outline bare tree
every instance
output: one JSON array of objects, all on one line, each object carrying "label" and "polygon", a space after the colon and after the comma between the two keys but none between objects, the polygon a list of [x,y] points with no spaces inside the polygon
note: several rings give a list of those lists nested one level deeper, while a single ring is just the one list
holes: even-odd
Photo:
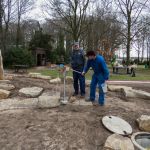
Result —
[{"label": "bare tree", "polygon": [[141,57],[141,61],[143,61],[145,56],[147,55],[147,63],[149,60],[149,48],[150,44],[149,46],[150,40],[149,42],[150,34],[150,26],[149,21],[150,23],[150,18],[148,16],[144,15],[141,19],[140,23],[137,28],[136,30],[141,27],[142,27],[135,36],[134,38],[134,42],[133,45],[136,50],[138,54],[138,61],[140,56]]},{"label": "bare tree", "polygon": [[29,43],[33,37],[36,31],[39,31],[41,27],[40,28],[40,24],[39,21],[31,19],[27,20],[23,20],[22,22],[22,26],[21,29],[23,36],[22,34],[23,38],[24,47],[27,47]]},{"label": "bare tree", "polygon": [[13,15],[12,9],[13,5],[13,2],[16,0],[0,0],[0,36],[1,44],[0,44],[3,51],[7,50],[6,49],[6,43],[5,43],[7,39],[7,35],[9,27],[9,24],[11,20],[11,16]]},{"label": "bare tree", "polygon": [[21,41],[20,42],[21,28],[21,22],[23,15],[27,14],[33,7],[34,1],[35,0],[17,0],[16,5],[17,18],[16,16],[17,20],[17,27],[16,42],[16,47],[18,47]]},{"label": "bare tree", "polygon": [[88,6],[90,2],[90,0],[45,0],[44,11],[51,16],[53,16],[55,20],[55,24],[59,26],[61,25],[62,28],[66,31],[72,35],[72,39],[75,41],[78,41],[80,37],[81,34],[85,31],[86,27],[86,22],[85,24],[86,18],[86,13]]},{"label": "bare tree", "polygon": [[135,37],[137,38],[134,40],[134,44],[133,45],[135,46],[133,46],[137,53],[137,61],[138,65],[140,61],[140,57],[142,46],[142,41],[141,43],[142,39],[139,35]]},{"label": "bare tree", "polygon": [[138,21],[142,13],[142,12],[146,5],[149,1],[150,0],[142,0],[144,1],[136,0],[116,0],[116,4],[120,11],[120,13],[122,20],[121,22],[123,25],[124,30],[123,30],[122,34],[126,40],[127,57],[127,61],[129,64],[130,57],[130,53],[131,43],[136,34],[138,33],[141,28],[136,31],[134,30],[135,31],[133,34],[133,30],[135,26],[139,23]]},{"label": "bare tree", "polygon": [[146,38],[146,42],[147,50],[147,61],[149,65],[149,69],[150,67],[150,33],[149,33]]},{"label": "bare tree", "polygon": [[111,2],[110,0],[104,1],[106,0],[102,0],[100,1],[96,1],[98,2],[94,5],[96,5],[96,10],[95,8],[92,16],[89,20],[90,24],[89,22],[89,32],[87,33],[88,39],[89,37],[90,42],[88,42],[88,48],[96,49],[100,48],[101,50],[102,40],[107,40],[103,38],[105,37],[107,30],[109,33],[110,29],[109,31],[110,27],[109,29],[111,23],[110,22],[111,19],[113,15],[111,13],[112,9],[111,11]]},{"label": "bare tree", "polygon": [[146,47],[147,51],[146,49],[147,55],[147,62],[149,65],[149,69],[150,67],[150,22],[149,24],[150,20],[150,18],[148,15],[145,19],[148,24],[147,24],[146,28],[145,39],[146,43]]},{"label": "bare tree", "polygon": [[114,49],[119,47],[118,46],[122,43],[122,39],[120,33],[121,28],[118,23],[114,16],[112,14],[104,18],[99,18],[98,16],[92,17],[94,18],[90,20],[88,24],[88,28],[86,32],[82,35],[86,34],[84,38],[86,43],[87,47],[88,50],[92,49],[94,50],[98,49],[105,50],[104,47],[104,43],[108,42],[106,43],[109,45],[110,49]]},{"label": "bare tree", "polygon": [[6,41],[8,42],[8,33],[10,22],[12,22],[15,14],[14,15],[15,11],[14,9],[15,9],[16,0],[4,0],[4,6],[3,10],[4,8],[3,21],[3,44],[2,42],[3,46],[3,50],[6,51],[6,44],[7,46]]},{"label": "bare tree", "polygon": [[2,42],[3,28],[3,15],[4,11],[3,6],[3,0],[0,0],[0,48],[2,48]]},{"label": "bare tree", "polygon": [[[98,49],[105,54],[107,53],[108,55],[113,53],[115,48],[118,48],[119,46],[122,42],[121,34],[120,33],[121,27],[116,18],[117,18],[115,14],[113,13],[112,8],[112,1],[108,0],[109,1],[102,0],[96,3],[96,9],[93,10],[93,15],[88,17],[87,20],[88,27],[87,31],[83,34],[85,41],[83,42],[87,43],[83,45],[86,45],[88,50],[92,50],[90,49],[96,50]],[[104,56],[108,57],[106,55]]]}]

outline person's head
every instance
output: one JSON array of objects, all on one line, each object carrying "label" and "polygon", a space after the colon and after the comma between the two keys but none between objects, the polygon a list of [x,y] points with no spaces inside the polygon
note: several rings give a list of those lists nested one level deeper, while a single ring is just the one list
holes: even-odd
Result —
[{"label": "person's head", "polygon": [[87,56],[89,60],[94,60],[96,56],[96,53],[93,51],[88,51],[86,55]]},{"label": "person's head", "polygon": [[75,42],[73,46],[74,51],[75,50],[78,50],[79,48],[79,42]]}]

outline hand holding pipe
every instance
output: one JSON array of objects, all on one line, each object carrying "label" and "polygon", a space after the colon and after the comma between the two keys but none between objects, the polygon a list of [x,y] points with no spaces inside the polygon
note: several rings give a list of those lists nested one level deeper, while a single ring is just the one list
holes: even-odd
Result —
[{"label": "hand holding pipe", "polygon": [[77,73],[81,74],[83,73],[76,70],[72,69],[71,68],[72,71]]},{"label": "hand holding pipe", "polygon": [[60,69],[61,68],[59,71],[63,73],[66,71],[72,70],[72,71],[80,74],[85,75],[85,73],[77,71],[78,70],[71,69],[68,67],[63,66],[63,68],[61,65]]}]

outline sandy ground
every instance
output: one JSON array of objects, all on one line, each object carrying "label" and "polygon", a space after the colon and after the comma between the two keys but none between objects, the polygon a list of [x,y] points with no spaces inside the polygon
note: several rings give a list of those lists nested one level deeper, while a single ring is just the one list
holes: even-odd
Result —
[{"label": "sandy ground", "polygon": [[[101,122],[102,117],[106,115],[113,115],[118,116],[124,119],[130,123],[132,127],[134,132],[139,131],[137,124],[135,120],[143,114],[148,115],[150,114],[150,101],[146,100],[136,99],[131,99],[127,101],[120,99],[120,95],[117,93],[113,93],[109,92],[106,97],[106,106],[102,107],[86,106],[77,105],[77,106],[70,105],[62,106],[52,109],[31,109],[11,110],[0,112],[0,150],[102,150],[104,144],[108,136],[112,134],[104,128]],[[11,98],[18,97],[18,90],[23,87],[36,86],[43,87],[45,91],[54,92],[61,90],[62,92],[62,85],[53,85],[49,84],[47,80],[34,79],[22,77],[15,77],[12,81],[16,88],[16,89],[12,91]],[[137,89],[142,89],[150,92],[150,84],[142,85],[137,84],[132,86]],[[69,96],[72,92],[72,85],[67,85],[67,95]],[[88,94],[89,88],[87,88],[87,96]]]}]

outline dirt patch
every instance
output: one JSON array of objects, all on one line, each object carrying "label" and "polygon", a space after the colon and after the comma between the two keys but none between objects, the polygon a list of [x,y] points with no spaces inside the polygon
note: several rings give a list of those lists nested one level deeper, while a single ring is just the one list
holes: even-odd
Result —
[{"label": "dirt patch", "polygon": [[[69,105],[63,106],[53,109],[29,109],[15,110],[11,110],[0,112],[0,145],[2,150],[66,150],[102,150],[104,144],[108,136],[112,134],[104,128],[101,122],[102,117],[106,115],[113,115],[118,116],[124,119],[130,123],[132,127],[134,132],[140,131],[139,130],[135,120],[143,114],[148,115],[150,114],[150,102],[145,100],[136,99],[128,101],[121,100],[118,94],[109,92],[106,97],[107,101],[106,106],[102,107],[84,106],[76,105],[78,106]],[[20,88],[27,87],[36,86],[44,88],[44,92],[55,92],[59,90],[63,91],[63,84],[55,85],[50,84],[47,80],[34,79],[22,77],[15,77],[11,84],[15,85],[16,89],[12,91],[11,97],[18,97],[18,91]],[[67,85],[67,95],[70,95],[72,92],[72,85]],[[140,85],[140,90],[142,87]],[[88,92],[89,90],[87,87]]]}]

